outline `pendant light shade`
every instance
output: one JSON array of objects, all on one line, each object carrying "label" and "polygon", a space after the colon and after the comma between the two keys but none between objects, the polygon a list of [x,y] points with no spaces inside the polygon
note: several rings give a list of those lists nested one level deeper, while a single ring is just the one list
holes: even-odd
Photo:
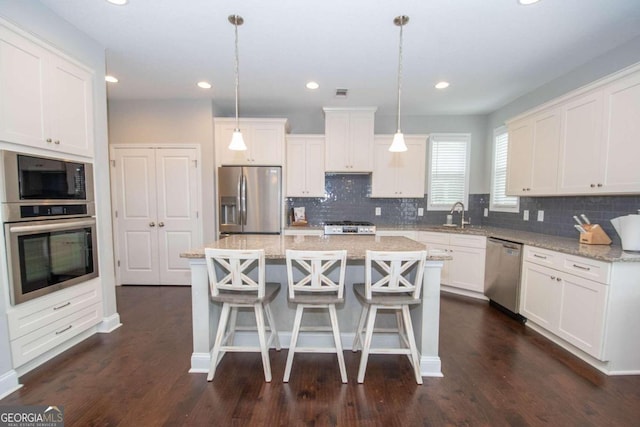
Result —
[{"label": "pendant light shade", "polygon": [[405,143],[404,136],[401,132],[397,131],[394,135],[392,143],[388,150],[391,152],[403,152],[408,150],[408,149]]},{"label": "pendant light shade", "polygon": [[405,15],[395,17],[393,23],[400,27],[398,72],[398,83],[397,106],[397,130],[394,136],[391,146],[389,147],[389,151],[394,152],[403,152],[408,150],[404,140],[404,136],[401,130],[400,122],[401,112],[401,98],[402,76],[402,58],[403,36],[403,27],[409,22],[409,17]]},{"label": "pendant light shade", "polygon": [[230,150],[241,151],[247,150],[247,147],[244,142],[239,125],[239,81],[239,65],[238,42],[238,26],[243,24],[243,18],[237,15],[230,15],[228,18],[229,22],[234,25],[235,31],[235,110],[236,126],[233,132],[231,141],[228,147]]}]

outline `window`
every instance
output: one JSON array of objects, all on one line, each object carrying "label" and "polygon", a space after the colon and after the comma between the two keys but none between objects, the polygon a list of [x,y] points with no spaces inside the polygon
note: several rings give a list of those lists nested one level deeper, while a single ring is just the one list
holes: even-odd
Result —
[{"label": "window", "polygon": [[450,210],[455,202],[460,201],[468,206],[470,134],[432,134],[430,138],[429,159],[428,204],[428,210]]},{"label": "window", "polygon": [[519,198],[516,196],[506,196],[507,170],[508,146],[508,133],[506,127],[499,127],[494,132],[494,139],[492,185],[490,199],[490,208],[492,211],[509,212],[519,212]]}]

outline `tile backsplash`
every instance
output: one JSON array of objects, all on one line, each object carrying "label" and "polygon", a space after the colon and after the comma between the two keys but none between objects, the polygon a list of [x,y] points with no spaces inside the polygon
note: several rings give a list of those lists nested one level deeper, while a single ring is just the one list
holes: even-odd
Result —
[{"label": "tile backsplash", "polygon": [[[489,206],[489,194],[471,194],[464,219],[471,218],[472,225],[494,226],[553,235],[578,238],[578,233],[573,226],[573,215],[585,214],[594,223],[599,223],[611,238],[614,244],[620,245],[620,239],[610,223],[610,219],[631,213],[637,213],[640,208],[640,195],[618,196],[524,197],[520,199],[520,213],[506,213],[490,211],[488,217],[483,217],[483,210]],[[448,211],[428,211],[426,208],[427,198],[370,198],[370,175],[347,175],[325,175],[325,198],[287,198],[287,208],[304,206],[308,220],[310,225],[321,225],[325,222],[342,220],[367,221],[386,226],[439,225],[445,222]],[[539,210],[544,211],[544,222],[538,222],[537,218]],[[529,210],[529,221],[523,221],[523,210]],[[381,216],[375,216],[375,207],[381,208]],[[424,208],[424,216],[418,216],[418,208]],[[454,222],[460,222],[458,214],[454,214]]]}]

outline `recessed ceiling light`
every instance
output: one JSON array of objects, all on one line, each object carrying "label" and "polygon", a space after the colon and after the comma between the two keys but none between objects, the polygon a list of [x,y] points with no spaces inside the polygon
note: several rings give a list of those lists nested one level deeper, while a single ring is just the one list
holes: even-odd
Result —
[{"label": "recessed ceiling light", "polygon": [[522,5],[530,5],[538,2],[540,0],[518,0],[518,3]]},{"label": "recessed ceiling light", "polygon": [[306,84],[306,88],[313,90],[320,88],[318,83],[314,81],[311,81]]},{"label": "recessed ceiling light", "polygon": [[450,83],[445,81],[440,81],[442,82],[438,82],[435,86],[436,89],[444,89],[449,87],[450,85]]},{"label": "recessed ceiling light", "polygon": [[128,0],[107,0],[108,2],[112,4],[121,6],[122,5],[126,5],[128,2]]},{"label": "recessed ceiling light", "polygon": [[205,81],[201,81],[197,83],[197,86],[203,89],[211,89],[212,85],[209,83]]},{"label": "recessed ceiling light", "polygon": [[117,83],[118,81],[118,79],[114,76],[110,75],[106,75],[105,77],[105,81],[111,83]]}]

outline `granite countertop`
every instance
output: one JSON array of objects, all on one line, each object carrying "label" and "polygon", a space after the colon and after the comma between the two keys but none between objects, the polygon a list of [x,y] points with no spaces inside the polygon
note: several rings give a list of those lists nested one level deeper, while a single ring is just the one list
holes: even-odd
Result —
[{"label": "granite countertop", "polygon": [[[487,227],[471,225],[464,228],[433,225],[404,226],[400,225],[376,225],[377,231],[417,231],[440,232],[475,235],[498,238],[563,253],[609,262],[640,262],[640,253],[624,252],[620,246],[610,245],[589,245],[579,243],[578,237],[574,238],[563,237],[496,227]],[[289,227],[286,229],[303,230],[322,230],[322,226],[311,226],[307,227]]]},{"label": "granite countertop", "polygon": [[387,230],[402,231],[422,231],[455,233],[486,236],[551,250],[567,254],[610,262],[640,262],[640,253],[624,252],[620,246],[606,245],[589,245],[580,243],[576,235],[576,239],[496,227],[468,226],[463,229],[459,227],[429,226],[406,227],[386,226],[376,226],[379,231]]},{"label": "granite countertop", "polygon": [[[424,244],[404,237],[384,236],[356,236],[352,235],[344,236],[339,235],[305,236],[261,235],[232,235],[179,255],[184,258],[204,258],[204,247],[227,249],[264,249],[266,259],[285,259],[285,253],[286,249],[303,250],[337,250],[346,249],[348,260],[365,260],[366,250],[405,251],[425,250]],[[432,249],[428,254],[428,260],[450,260],[451,256],[442,251]]]}]

